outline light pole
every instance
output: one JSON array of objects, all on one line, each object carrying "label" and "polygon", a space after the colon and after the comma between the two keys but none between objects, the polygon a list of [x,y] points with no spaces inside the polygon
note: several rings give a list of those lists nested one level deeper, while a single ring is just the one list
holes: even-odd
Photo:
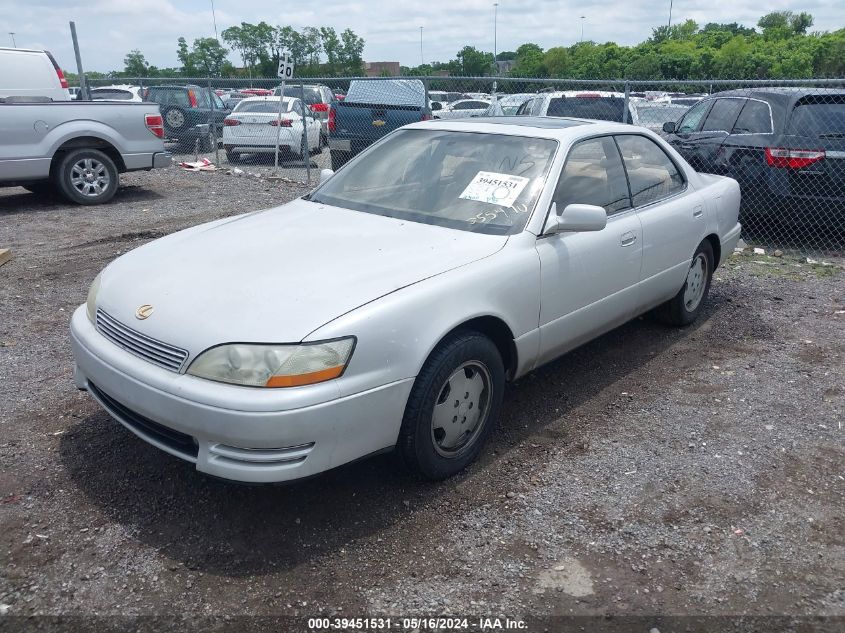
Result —
[{"label": "light pole", "polygon": [[669,16],[668,23],[668,28],[671,28],[672,13],[673,5],[673,0],[670,0]]},{"label": "light pole", "polygon": [[584,21],[586,16],[581,15],[583,16],[580,16],[581,22],[581,33],[580,42],[583,42],[584,38]]},{"label": "light pole", "polygon": [[498,1],[494,5],[494,66],[497,74],[498,74],[497,53],[497,15]]},{"label": "light pole", "polygon": [[423,46],[423,26],[419,26],[420,32],[420,50],[421,62],[421,66],[424,65]]},{"label": "light pole", "polygon": [[16,34],[13,32],[9,32],[13,45],[14,48],[16,48],[16,44],[14,36]]},{"label": "light pole", "polygon": [[212,13],[214,28],[215,35],[215,39],[218,40],[218,34],[216,22],[216,16],[214,4],[214,0],[211,0],[211,5]]}]

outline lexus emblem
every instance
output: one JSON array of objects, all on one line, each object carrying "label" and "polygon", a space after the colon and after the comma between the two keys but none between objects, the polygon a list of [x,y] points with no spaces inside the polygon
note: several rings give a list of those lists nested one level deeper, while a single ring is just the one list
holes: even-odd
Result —
[{"label": "lexus emblem", "polygon": [[147,304],[142,305],[136,310],[135,315],[137,319],[142,320],[147,319],[153,313],[154,309],[153,305]]}]

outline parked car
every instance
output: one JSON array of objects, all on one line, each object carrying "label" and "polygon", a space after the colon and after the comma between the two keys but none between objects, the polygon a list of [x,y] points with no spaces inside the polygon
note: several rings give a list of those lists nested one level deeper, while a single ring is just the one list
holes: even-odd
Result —
[{"label": "parked car", "polygon": [[652,101],[640,99],[629,99],[630,119],[629,123],[646,127],[652,131],[661,132],[665,121],[678,121],[690,107],[690,106],[663,101]]},{"label": "parked car", "polygon": [[111,416],[142,439],[216,477],[251,482],[285,481],[306,477],[374,453],[394,450],[414,471],[434,480],[456,474],[479,456],[499,416],[506,383],[654,307],[669,324],[691,324],[703,311],[714,269],[732,253],[739,238],[739,188],[733,179],[696,173],[662,138],[642,128],[611,123],[492,118],[409,124],[368,148],[333,175],[327,169],[315,191],[283,206],[193,227],[147,244],[114,260],[94,280],[85,303],[73,313],[70,339],[76,363],[75,379]]},{"label": "parked car", "polygon": [[146,87],[143,92],[143,100],[158,103],[163,117],[166,138],[192,148],[198,138],[200,142],[200,150],[207,151],[211,149],[215,141],[222,133],[223,121],[231,111],[215,93],[208,88],[195,85],[180,86],[176,85],[163,85]]},{"label": "parked car", "polygon": [[[277,144],[283,154],[292,154],[303,158],[303,134],[307,131],[307,154],[320,149],[321,127],[319,122],[310,111],[304,110],[302,100],[289,97],[274,97],[254,97],[241,100],[228,117],[224,120],[223,145],[229,162],[238,162],[242,154],[275,153]],[[282,115],[279,123],[280,98],[282,102]]]},{"label": "parked car", "polygon": [[[321,146],[326,146],[328,137],[328,121],[330,105],[335,99],[333,94],[327,86],[319,84],[308,84],[301,86],[295,83],[286,85],[285,95],[301,99],[316,118],[320,121],[322,129],[321,138]],[[276,97],[281,94],[281,87],[277,87],[273,93]]]},{"label": "parked car", "polygon": [[536,96],[536,93],[523,93],[519,94],[502,94],[498,95],[496,100],[492,103],[484,114],[484,116],[514,116],[521,105],[530,99]]},{"label": "parked car", "polygon": [[334,102],[330,108],[328,121],[329,141],[332,168],[337,169],[364,149],[390,132],[409,123],[430,120],[431,114],[423,81],[408,79],[375,79],[371,80],[353,80],[343,102]]},{"label": "parked car", "polygon": [[[586,119],[622,122],[625,112],[625,106],[624,93],[593,91],[553,91],[536,94],[517,109],[517,115],[532,116],[574,117]],[[627,121],[632,121],[632,115],[629,107]]]},{"label": "parked car", "polygon": [[143,99],[140,94],[141,88],[136,86],[128,85],[112,85],[93,88],[89,89],[91,100],[104,100],[141,102]]},{"label": "parked car", "polygon": [[777,214],[782,220],[805,223],[843,217],[845,206],[845,90],[795,87],[777,88],[762,87],[717,93],[692,106],[679,122],[667,122],[664,127],[669,142],[699,171],[731,176],[739,182],[743,193],[743,214],[747,216]]},{"label": "parked car", "polygon": [[229,92],[225,93],[220,97],[223,104],[226,109],[233,109],[236,104],[242,100],[251,96],[242,92],[234,91]]},{"label": "parked car", "polygon": [[68,83],[61,69],[49,51],[0,47],[0,98],[13,97],[44,97],[54,101],[69,101],[71,97],[68,88]]},{"label": "parked car", "polygon": [[0,186],[22,186],[36,193],[54,189],[73,202],[88,205],[104,203],[112,198],[119,184],[119,173],[167,167],[171,162],[171,155],[165,151],[163,121],[157,105],[150,103],[81,102],[77,101],[51,102],[43,96],[44,102],[19,102],[37,97],[5,97],[5,103],[0,103]]},{"label": "parked car", "polygon": [[433,118],[444,119],[450,119],[471,117],[484,115],[490,107],[491,102],[478,99],[467,99],[457,101],[449,104],[440,110],[433,113]]},{"label": "parked car", "polygon": [[244,88],[239,91],[251,96],[272,96],[274,93],[274,91],[270,89],[256,88]]},{"label": "parked car", "polygon": [[79,95],[81,91],[81,87],[69,87],[68,90],[71,99],[76,99],[78,95]]}]

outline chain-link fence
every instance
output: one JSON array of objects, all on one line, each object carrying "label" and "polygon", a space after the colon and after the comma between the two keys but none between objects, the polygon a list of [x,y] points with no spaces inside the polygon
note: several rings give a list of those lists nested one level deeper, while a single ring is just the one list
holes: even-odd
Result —
[{"label": "chain-link fence", "polygon": [[288,82],[283,102],[278,78],[229,79],[139,78],[130,85],[111,85],[101,80],[90,82],[93,98],[141,99],[160,103],[169,148],[180,162],[205,158],[222,168],[316,183],[321,169],[337,167],[394,129],[413,121],[488,116],[523,116],[570,117],[627,122],[660,133],[697,171],[732,176],[742,187],[741,217],[746,242],[808,254],[845,252],[845,80],[775,80],[649,81],[527,79],[495,77],[373,78],[317,78]]}]

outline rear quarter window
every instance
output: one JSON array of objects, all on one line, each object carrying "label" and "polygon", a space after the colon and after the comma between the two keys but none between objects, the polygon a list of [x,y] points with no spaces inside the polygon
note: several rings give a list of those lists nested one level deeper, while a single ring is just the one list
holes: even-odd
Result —
[{"label": "rear quarter window", "polygon": [[190,107],[189,99],[186,91],[181,89],[160,89],[150,88],[148,95],[147,100],[158,103],[163,106],[175,106]]}]

